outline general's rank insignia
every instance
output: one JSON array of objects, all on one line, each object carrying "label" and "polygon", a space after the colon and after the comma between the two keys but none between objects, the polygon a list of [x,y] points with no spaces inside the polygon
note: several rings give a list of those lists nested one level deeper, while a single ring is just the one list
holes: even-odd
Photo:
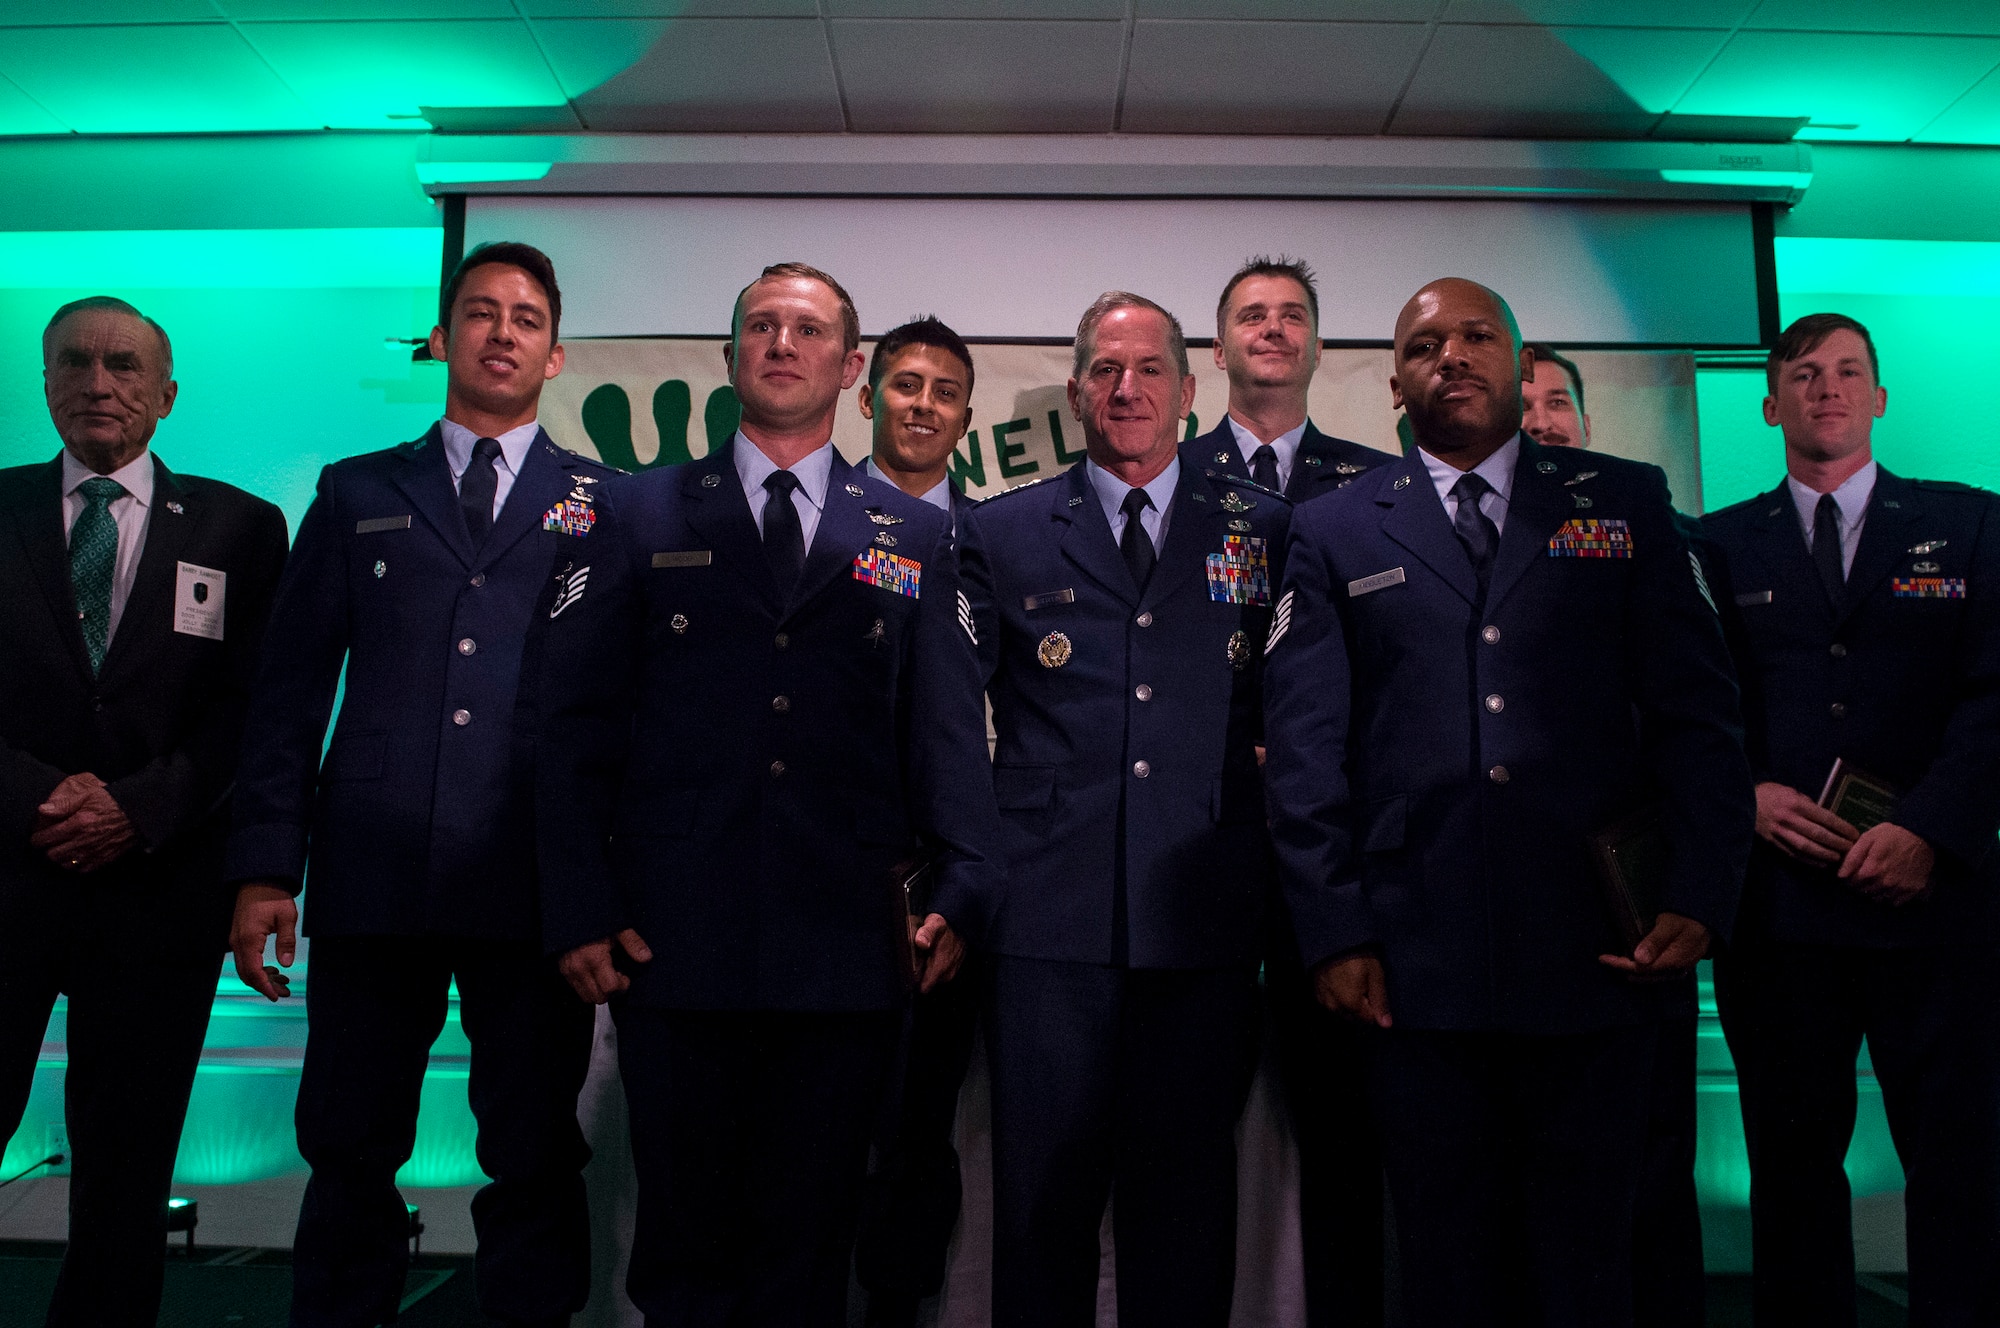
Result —
[{"label": "general's rank insignia", "polygon": [[1053,669],[1062,667],[1068,663],[1072,655],[1072,642],[1063,632],[1056,631],[1048,634],[1039,644],[1037,650],[1037,658],[1044,667]]},{"label": "general's rank insignia", "polygon": [[586,589],[589,565],[572,569],[567,567],[556,576],[556,596],[549,613],[552,620],[580,599]]},{"label": "general's rank insignia", "polygon": [[1208,555],[1206,562],[1209,592],[1212,601],[1236,604],[1268,605],[1272,600],[1265,538],[1260,537],[1232,535],[1226,538],[1223,552]]},{"label": "general's rank insignia", "polygon": [[880,548],[871,546],[854,558],[852,575],[856,580],[914,598],[918,598],[921,564],[916,560],[889,553]]},{"label": "general's rank insignia", "polygon": [[542,528],[547,531],[580,537],[588,535],[598,516],[587,494],[581,497],[574,493],[550,507],[543,519]]},{"label": "general's rank insignia", "polygon": [[1629,523],[1622,519],[1572,518],[1566,522],[1549,541],[1547,551],[1550,557],[1616,558],[1629,559],[1634,555]]},{"label": "general's rank insignia", "polygon": [[1964,578],[1914,577],[1910,578],[1891,578],[1892,596],[1898,598],[1963,599],[1966,595],[1966,582]]},{"label": "general's rank insignia", "polygon": [[1227,639],[1227,657],[1234,671],[1242,673],[1248,666],[1252,657],[1247,635],[1245,631],[1238,629]]},{"label": "general's rank insignia", "polygon": [[1219,504],[1224,510],[1233,513],[1241,513],[1252,509],[1257,504],[1244,500],[1236,491],[1232,490],[1225,493]]}]

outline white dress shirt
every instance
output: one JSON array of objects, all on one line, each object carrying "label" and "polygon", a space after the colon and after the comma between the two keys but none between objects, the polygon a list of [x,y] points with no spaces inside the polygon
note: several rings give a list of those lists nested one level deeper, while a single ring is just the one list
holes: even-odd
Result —
[{"label": "white dress shirt", "polygon": [[[1177,485],[1180,463],[1177,455],[1160,474],[1143,487],[1153,504],[1141,512],[1142,529],[1150,536],[1157,556],[1163,549],[1174,491]],[[1102,468],[1093,460],[1086,460],[1086,474],[1099,499],[1111,528],[1113,540],[1121,546],[1126,522],[1123,506],[1126,496],[1134,488]]]},{"label": "white dress shirt", "polygon": [[[529,448],[538,433],[539,421],[531,421],[495,437],[502,451],[495,461],[496,483],[492,517],[497,520],[513,484],[523,468]],[[481,435],[452,420],[442,419],[441,435],[455,490],[461,487],[463,475],[471,463],[473,448]]]},{"label": "white dress shirt", "polygon": [[[1831,493],[1838,509],[1838,525],[1841,543],[1843,574],[1850,573],[1861,537],[1868,504],[1877,475],[1879,465],[1871,459]],[[1815,519],[1820,493],[1788,475],[1786,482],[1802,527],[1808,552],[1813,550]]]},{"label": "white dress shirt", "polygon": [[[117,530],[118,544],[114,565],[106,641],[107,648],[115,636],[140,563],[149,522],[155,482],[155,464],[149,449],[108,476],[123,487],[126,493],[113,499],[108,508]],[[75,522],[88,505],[88,499],[77,489],[96,475],[66,450],[62,455],[63,520],[66,543]]]},{"label": "white dress shirt", "polygon": [[[1512,481],[1519,455],[1521,434],[1517,435],[1470,471],[1486,481],[1490,489],[1480,498],[1480,509],[1493,523],[1497,532],[1502,532],[1510,502]],[[1419,447],[1418,451],[1445,509],[1448,520],[1455,523],[1459,504],[1450,492],[1465,472],[1436,457]]]},{"label": "white dress shirt", "polygon": [[[1298,426],[1268,441],[1276,456],[1278,488],[1282,493],[1289,484],[1308,421],[1302,421]],[[1246,466],[1250,467],[1254,452],[1265,442],[1230,415],[1226,417]]]},{"label": "white dress shirt", "polygon": [[[920,500],[929,504],[945,512],[948,516],[952,516],[950,481],[947,477],[920,496]],[[894,485],[894,481],[879,468],[871,455],[862,465],[865,473],[884,482]],[[955,516],[953,522],[955,532]]]},{"label": "white dress shirt", "polygon": [[[831,471],[833,448],[830,440],[788,468],[799,482],[791,497],[800,520],[804,549],[811,549],[823,508]],[[766,479],[780,468],[739,430],[734,436],[732,453],[734,464],[760,538],[763,533],[763,515],[771,494],[763,487]]]}]

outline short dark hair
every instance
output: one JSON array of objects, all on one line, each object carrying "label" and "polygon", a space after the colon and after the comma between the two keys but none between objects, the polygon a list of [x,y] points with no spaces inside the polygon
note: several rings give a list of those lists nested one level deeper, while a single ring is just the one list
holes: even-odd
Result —
[{"label": "short dark hair", "polygon": [[740,290],[732,310],[731,331],[732,343],[737,339],[739,318],[744,296],[750,288],[763,281],[775,278],[803,278],[816,281],[826,286],[837,296],[841,309],[844,352],[858,348],[860,337],[858,315],[853,300],[843,286],[828,273],[804,263],[787,261],[764,267],[758,278]]},{"label": "short dark hair", "polygon": [[1536,363],[1553,363],[1564,371],[1569,377],[1577,412],[1581,416],[1585,410],[1584,383],[1579,370],[1574,362],[1559,353],[1546,343],[1527,343],[1525,347],[1532,355]]},{"label": "short dark hair", "polygon": [[1072,377],[1081,379],[1094,350],[1094,340],[1097,327],[1106,316],[1120,308],[1142,308],[1158,313],[1166,320],[1169,328],[1169,349],[1175,360],[1179,375],[1184,379],[1189,373],[1185,336],[1179,320],[1169,311],[1154,301],[1127,291],[1112,290],[1102,294],[1087,308],[1079,322],[1074,342]]},{"label": "short dark hair", "polygon": [[912,346],[926,346],[941,350],[959,359],[967,371],[966,394],[970,399],[974,381],[974,367],[970,351],[963,339],[951,328],[933,315],[924,315],[890,330],[877,343],[873,351],[869,368],[869,385],[879,391],[879,383],[891,359]]},{"label": "short dark hair", "polygon": [[1245,280],[1260,276],[1289,278],[1303,287],[1316,332],[1319,324],[1319,307],[1315,272],[1305,260],[1291,258],[1282,254],[1277,256],[1259,255],[1249,258],[1231,277],[1226,284],[1217,305],[1216,317],[1218,338],[1224,334],[1223,320],[1233,291]]},{"label": "short dark hair", "polygon": [[513,266],[522,270],[542,287],[550,307],[552,342],[560,331],[561,297],[552,260],[541,250],[523,242],[499,241],[478,245],[461,259],[441,293],[439,311],[439,325],[449,337],[451,329],[451,315],[456,298],[469,274],[478,267],[497,264]]},{"label": "short dark hair", "polygon": [[1825,312],[1803,316],[1789,325],[1773,344],[1766,361],[1767,389],[1775,394],[1779,373],[1783,364],[1796,360],[1817,349],[1835,331],[1844,329],[1856,333],[1864,343],[1871,371],[1879,387],[1880,383],[1879,363],[1876,349],[1869,331],[1861,322],[1844,314]]},{"label": "short dark hair", "polygon": [[163,356],[162,381],[171,380],[173,371],[173,353],[170,339],[164,328],[156,321],[125,300],[107,295],[97,295],[83,298],[66,303],[54,312],[45,326],[42,341],[45,366],[52,351],[53,335],[58,325],[72,314],[93,310],[109,310],[137,318],[149,326],[158,337]]}]

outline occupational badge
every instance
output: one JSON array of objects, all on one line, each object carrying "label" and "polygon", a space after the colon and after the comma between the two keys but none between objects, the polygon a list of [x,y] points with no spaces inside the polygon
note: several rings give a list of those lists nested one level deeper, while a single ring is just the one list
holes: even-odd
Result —
[{"label": "occupational badge", "polygon": [[898,541],[885,530],[876,532],[874,539],[876,544],[886,548],[896,547]]},{"label": "occupational badge", "polygon": [[1226,538],[1222,553],[1208,555],[1206,561],[1209,593],[1212,601],[1236,604],[1268,605],[1271,601],[1267,541],[1263,538],[1232,535]]},{"label": "occupational badge", "polygon": [[1592,499],[1584,494],[1579,493],[1572,496],[1577,509],[1590,509],[1594,504]]},{"label": "occupational badge", "polygon": [[1240,518],[1229,520],[1228,527],[1231,531],[1238,532],[1248,532],[1252,527],[1250,522]]},{"label": "occupational badge", "polygon": [[689,626],[689,619],[683,614],[676,613],[670,618],[669,623],[671,630],[676,634],[684,634]]},{"label": "occupational badge", "polygon": [[373,574],[379,580],[385,576],[387,568],[386,561],[378,559],[373,566]]},{"label": "occupational badge", "polygon": [[1227,643],[1227,657],[1233,670],[1237,672],[1246,670],[1252,658],[1247,633],[1239,629],[1230,636]]},{"label": "occupational badge", "polygon": [[1038,645],[1037,656],[1040,663],[1045,667],[1053,669],[1062,667],[1068,663],[1072,654],[1072,645],[1070,639],[1060,630],[1048,634]]},{"label": "occupational badge", "polygon": [[1233,513],[1241,513],[1252,509],[1257,504],[1245,500],[1236,491],[1232,490],[1225,493],[1220,502],[1220,506],[1226,511]]},{"label": "occupational badge", "polygon": [[1941,565],[1933,561],[1926,559],[1914,563],[1911,569],[1912,573],[1920,576],[1937,574],[1942,570]]}]

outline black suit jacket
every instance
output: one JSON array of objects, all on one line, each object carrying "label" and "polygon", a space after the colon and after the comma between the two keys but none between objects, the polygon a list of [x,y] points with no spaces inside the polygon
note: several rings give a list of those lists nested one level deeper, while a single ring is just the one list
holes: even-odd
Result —
[{"label": "black suit jacket", "polygon": [[[248,689],[286,549],[286,522],[278,507],[222,482],[174,474],[155,456],[155,490],[142,555],[128,599],[98,676],[92,677],[78,620],[61,509],[61,456],[45,463],[0,471],[0,662],[0,928],[58,926],[79,901],[144,943],[223,947],[233,895],[223,885],[220,861]],[[68,774],[98,774],[135,826],[140,844],[116,862],[80,879],[56,868],[27,841],[38,825],[37,807]],[[226,572],[224,636],[218,641],[173,630],[178,563]]]},{"label": "black suit jacket", "polygon": [[2000,859],[1993,851],[2000,822],[2000,496],[1958,484],[1907,480],[1880,469],[1841,607],[1831,606],[1816,575],[1787,486],[1706,516],[1704,526],[1723,558],[1718,597],[1733,623],[1731,638],[1743,684],[1749,753],[1756,780],[1781,782],[1816,799],[1835,759],[1842,757],[1907,791],[1893,819],[1925,839],[1938,854],[1934,893],[1927,899],[1897,908],[1873,903],[1826,872],[1794,861],[1759,840],[1747,881],[1743,922],[1748,931],[1790,942],[1889,947],[1986,940],[1994,935]]},{"label": "black suit jacket", "polygon": [[[1308,420],[1284,495],[1296,505],[1344,486],[1366,471],[1397,458],[1392,454],[1322,433]],[[1216,428],[1181,446],[1183,464],[1248,479],[1250,474],[1226,414]]]}]

